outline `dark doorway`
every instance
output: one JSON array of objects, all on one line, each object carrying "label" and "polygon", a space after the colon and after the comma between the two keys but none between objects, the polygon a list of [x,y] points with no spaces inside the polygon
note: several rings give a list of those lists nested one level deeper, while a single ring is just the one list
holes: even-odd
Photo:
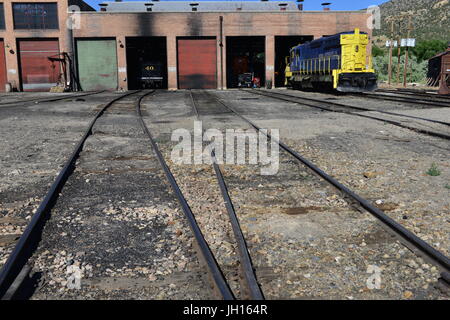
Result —
[{"label": "dark doorway", "polygon": [[[236,88],[241,86],[250,85],[249,81],[253,80],[252,85],[255,84],[262,87],[265,85],[265,36],[237,36],[235,37],[226,37],[227,88]],[[250,77],[242,76],[247,74],[252,76]]]},{"label": "dark doorway", "polygon": [[285,87],[285,69],[286,67],[285,58],[289,56],[289,52],[292,47],[308,42],[313,40],[313,36],[275,36],[275,87]]},{"label": "dark doorway", "polygon": [[167,89],[167,60],[166,37],[126,37],[126,44],[127,66],[128,89],[133,90],[145,88],[158,88]]}]

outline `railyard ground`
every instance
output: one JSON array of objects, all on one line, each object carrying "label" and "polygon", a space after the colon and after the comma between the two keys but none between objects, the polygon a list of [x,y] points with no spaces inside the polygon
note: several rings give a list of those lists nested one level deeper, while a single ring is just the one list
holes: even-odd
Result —
[{"label": "railyard ground", "polygon": [[[205,288],[206,276],[195,255],[190,231],[151,149],[136,122],[133,98],[123,102],[96,125],[78,161],[77,169],[64,189],[44,232],[43,240],[32,262],[34,271],[40,274],[39,288],[32,297],[36,299],[207,299],[211,297]],[[413,254],[388,233],[370,214],[355,209],[330,187],[280,150],[278,173],[271,176],[260,176],[260,165],[222,165],[226,182],[243,229],[262,289],[268,299],[449,299],[447,295],[435,286],[439,273],[436,267]],[[431,137],[384,123],[345,114],[333,113],[236,90],[216,91],[211,92],[263,128],[279,129],[281,140],[346,185],[375,204],[393,218],[448,256],[450,252],[450,146],[448,140]],[[19,236],[97,110],[119,93],[106,92],[71,100],[27,105],[1,106],[4,102],[56,96],[52,94],[24,93],[0,96],[0,267],[4,264]],[[180,127],[192,131],[195,118],[188,90],[158,91],[143,101],[144,116],[191,207],[236,294],[240,295],[234,271],[237,265],[236,250],[211,165],[179,165],[171,161],[170,154],[177,142],[170,141],[172,132]],[[450,122],[450,108],[420,107],[416,105],[348,96],[278,90],[271,91],[311,97]],[[230,113],[202,111],[203,127],[222,130],[233,128],[249,129],[249,125]],[[77,264],[82,270],[81,290],[67,288],[67,266]],[[426,124],[430,129],[449,130],[439,125]],[[380,281],[373,288],[374,272]],[[416,120],[409,119],[404,122],[413,125]],[[95,234],[92,241],[85,240]]]}]

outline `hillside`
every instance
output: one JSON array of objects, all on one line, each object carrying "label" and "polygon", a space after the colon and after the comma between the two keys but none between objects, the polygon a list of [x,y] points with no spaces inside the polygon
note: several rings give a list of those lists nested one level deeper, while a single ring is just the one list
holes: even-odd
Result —
[{"label": "hillside", "polygon": [[446,41],[450,41],[450,0],[392,0],[380,5],[381,11],[382,25],[380,30],[374,30],[374,35],[379,41],[383,41],[390,33],[390,24],[385,22],[387,17],[402,15],[406,16],[403,20],[403,26],[404,32],[403,37],[406,37],[406,27],[409,15],[411,16],[414,29],[411,36],[419,40],[424,40],[437,39]]}]

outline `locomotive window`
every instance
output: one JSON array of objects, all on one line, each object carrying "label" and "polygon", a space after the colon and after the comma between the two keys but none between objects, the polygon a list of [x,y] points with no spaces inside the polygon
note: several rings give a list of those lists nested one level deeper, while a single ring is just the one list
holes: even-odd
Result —
[{"label": "locomotive window", "polygon": [[14,29],[58,29],[58,24],[57,3],[13,3],[13,9]]},{"label": "locomotive window", "polygon": [[3,3],[0,3],[0,29],[5,29],[5,23],[4,12],[4,8]]}]

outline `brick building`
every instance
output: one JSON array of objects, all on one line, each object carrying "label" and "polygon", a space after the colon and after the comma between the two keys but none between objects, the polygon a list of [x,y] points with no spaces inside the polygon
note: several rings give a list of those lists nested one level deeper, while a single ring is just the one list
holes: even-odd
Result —
[{"label": "brick building", "polygon": [[[228,88],[236,86],[238,72],[251,72],[260,78],[263,86],[283,86],[284,57],[288,55],[290,47],[312,39],[358,28],[371,34],[366,23],[371,16],[364,11],[303,11],[301,3],[276,1],[246,2],[158,2],[105,2],[100,5],[100,11],[96,11],[80,0],[14,0],[0,0],[0,90],[4,90],[5,84],[18,90],[46,91],[62,78],[63,64],[47,57],[56,57],[64,51],[74,60],[74,70],[82,90],[111,89],[135,89],[140,86],[136,79],[142,60],[158,60],[163,64],[164,86],[170,89],[185,88]],[[68,14],[68,7],[77,5],[82,10]],[[70,14],[75,29],[65,27]]]}]

